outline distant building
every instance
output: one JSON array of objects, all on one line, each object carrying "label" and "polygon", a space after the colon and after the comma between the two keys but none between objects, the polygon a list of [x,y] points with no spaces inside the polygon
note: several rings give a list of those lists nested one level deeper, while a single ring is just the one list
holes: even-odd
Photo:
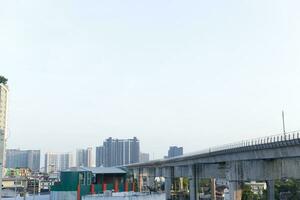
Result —
[{"label": "distant building", "polygon": [[51,153],[49,152],[45,154],[45,171],[46,173],[50,173],[57,172],[59,169],[59,154],[55,153]]},{"label": "distant building", "polygon": [[72,153],[63,153],[59,155],[59,171],[61,171],[67,169],[71,167],[73,167],[73,157]]},{"label": "distant building", "polygon": [[98,146],[100,147],[96,147],[96,167],[104,166],[104,147],[102,146]]},{"label": "distant building", "polygon": [[150,159],[150,154],[148,153],[140,153],[139,163],[140,162],[148,162]]},{"label": "distant building", "polygon": [[183,147],[171,146],[170,145],[168,152],[168,158],[174,157],[178,156],[183,155]]},{"label": "distant building", "polygon": [[92,167],[93,163],[92,156],[92,148],[88,148],[86,149],[78,149],[76,153],[76,166],[79,167]]},{"label": "distant building", "polygon": [[[4,80],[4,81],[0,82],[0,185],[1,187],[2,183],[2,175],[3,171],[4,161],[5,155],[4,157],[5,149],[5,144],[7,133],[7,117],[8,99],[8,86],[6,85],[6,81],[8,80]],[[0,187],[0,193],[1,195],[1,189],[3,189]]]},{"label": "distant building", "polygon": [[[105,167],[120,166],[128,164],[135,163],[139,162],[140,146],[139,140],[135,137],[132,139],[113,139],[110,137],[104,141],[102,149],[98,148],[99,152],[98,157],[99,155],[99,161],[100,163],[103,158],[103,164]],[[102,158],[101,155],[101,151],[103,151]]]},{"label": "distant building", "polygon": [[73,167],[73,157],[72,153],[51,153],[49,152],[45,154],[45,172],[48,173],[53,173],[57,172]]},{"label": "distant building", "polygon": [[6,152],[6,160],[5,167],[8,168],[28,168],[32,170],[33,171],[39,171],[40,169],[40,150],[27,150],[11,149],[7,149]]}]

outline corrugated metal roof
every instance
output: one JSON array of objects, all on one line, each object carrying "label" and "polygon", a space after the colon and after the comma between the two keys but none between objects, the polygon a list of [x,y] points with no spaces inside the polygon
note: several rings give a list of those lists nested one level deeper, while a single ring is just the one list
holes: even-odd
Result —
[{"label": "corrugated metal roof", "polygon": [[79,172],[92,171],[88,168],[84,167],[73,167],[69,168],[61,171],[64,172]]},{"label": "corrugated metal roof", "polygon": [[118,167],[93,167],[91,168],[87,168],[91,171],[92,171],[93,174],[126,174],[127,172],[125,170]]}]

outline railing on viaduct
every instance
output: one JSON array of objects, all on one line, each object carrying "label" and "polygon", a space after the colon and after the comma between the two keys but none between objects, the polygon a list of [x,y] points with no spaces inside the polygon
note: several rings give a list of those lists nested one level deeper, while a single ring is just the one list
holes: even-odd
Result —
[{"label": "railing on viaduct", "polygon": [[300,145],[300,131],[294,131],[292,132],[288,132],[284,134],[280,134],[251,139],[245,140],[238,142],[223,145],[207,148],[203,150],[186,154],[180,156],[164,159],[151,160],[151,161],[144,163],[137,163],[128,165],[125,167],[131,167],[149,165],[153,165],[161,163],[166,163],[170,162],[196,158],[201,157],[205,157],[224,154],[233,153],[243,152],[256,150],[267,149],[286,147]]},{"label": "railing on viaduct", "polygon": [[284,147],[285,146],[300,145],[300,131],[295,131],[291,132],[288,132],[284,134],[280,134],[262,137],[258,138],[250,139],[224,145],[212,147],[207,149],[189,154],[183,155],[186,156],[190,155],[209,154],[216,154],[223,153],[236,152],[254,150],[272,148]]}]

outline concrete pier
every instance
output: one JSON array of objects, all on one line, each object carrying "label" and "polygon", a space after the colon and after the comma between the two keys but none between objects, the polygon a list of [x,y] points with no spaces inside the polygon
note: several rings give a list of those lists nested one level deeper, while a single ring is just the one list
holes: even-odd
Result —
[{"label": "concrete pier", "polygon": [[267,196],[268,200],[274,200],[275,198],[275,181],[273,180],[268,180],[267,183]]},{"label": "concrete pier", "polygon": [[230,181],[229,184],[230,199],[233,200],[241,200],[242,198],[242,192],[241,183],[236,181]]},{"label": "concrete pier", "polygon": [[190,165],[189,168],[189,188],[190,200],[198,200],[199,198],[199,181],[198,172],[197,174],[198,170],[197,165]]},{"label": "concrete pier", "polygon": [[215,178],[211,178],[211,200],[216,200],[216,179]]}]

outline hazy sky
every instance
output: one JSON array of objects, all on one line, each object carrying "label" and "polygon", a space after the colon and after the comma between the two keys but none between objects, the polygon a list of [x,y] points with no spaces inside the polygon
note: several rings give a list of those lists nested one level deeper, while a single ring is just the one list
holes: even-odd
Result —
[{"label": "hazy sky", "polygon": [[131,1],[99,0],[3,0],[0,4],[0,73],[9,79],[10,94],[9,129],[8,148],[42,149],[44,151],[71,151],[77,148],[100,145],[107,136],[126,138],[135,136],[140,139],[142,151],[151,153],[156,158],[163,156],[170,145],[179,145],[184,147],[185,152],[200,150],[207,147],[254,137],[276,134],[282,132],[281,115],[282,108],[286,113],[286,125],[288,131],[300,129],[300,1],[276,0],[224,0],[212,1],[196,0],[192,1],[172,0]]}]

